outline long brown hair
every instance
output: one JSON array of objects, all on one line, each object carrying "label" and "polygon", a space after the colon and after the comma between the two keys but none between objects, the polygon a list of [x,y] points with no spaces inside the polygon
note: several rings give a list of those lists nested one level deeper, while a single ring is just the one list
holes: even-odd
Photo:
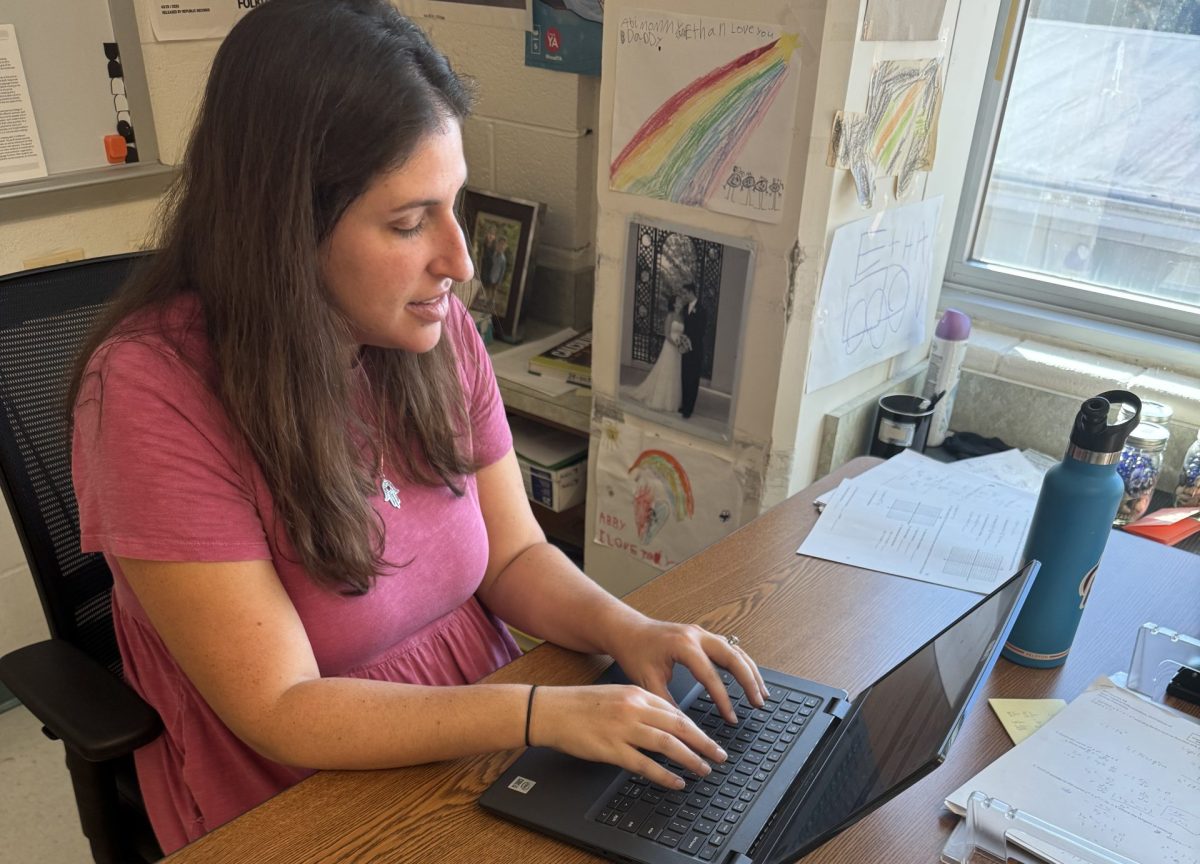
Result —
[{"label": "long brown hair", "polygon": [[404,478],[463,492],[462,477],[472,471],[462,388],[449,338],[425,354],[365,347],[354,370],[345,349],[353,343],[348,323],[335,307],[320,275],[319,248],[347,208],[379,174],[402,166],[427,134],[467,116],[472,94],[419,29],[384,0],[272,0],[248,13],[229,33],[216,55],[179,178],[164,200],[154,256],[121,291],[83,349],[69,389],[73,406],[90,356],[108,337],[130,338],[129,317],[142,310],[165,310],[178,295],[196,294],[217,374],[213,387],[233,426],[257,459],[295,552],[315,582],[351,594],[365,594],[384,565],[382,525],[368,502],[381,449]]}]

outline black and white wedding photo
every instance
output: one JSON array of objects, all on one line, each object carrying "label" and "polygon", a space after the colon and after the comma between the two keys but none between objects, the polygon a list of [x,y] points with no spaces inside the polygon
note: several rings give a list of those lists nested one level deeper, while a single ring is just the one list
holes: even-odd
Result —
[{"label": "black and white wedding photo", "polygon": [[620,399],[625,410],[663,424],[724,441],[730,437],[736,393],[746,293],[752,258],[749,243],[647,220],[630,222],[622,332]]}]

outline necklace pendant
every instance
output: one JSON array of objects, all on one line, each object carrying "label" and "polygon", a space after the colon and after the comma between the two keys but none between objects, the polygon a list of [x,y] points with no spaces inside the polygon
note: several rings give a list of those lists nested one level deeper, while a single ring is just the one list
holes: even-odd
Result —
[{"label": "necklace pendant", "polygon": [[399,496],[398,489],[389,479],[383,478],[381,482],[381,489],[383,494],[384,500],[394,508],[399,509],[401,506],[401,500]]}]

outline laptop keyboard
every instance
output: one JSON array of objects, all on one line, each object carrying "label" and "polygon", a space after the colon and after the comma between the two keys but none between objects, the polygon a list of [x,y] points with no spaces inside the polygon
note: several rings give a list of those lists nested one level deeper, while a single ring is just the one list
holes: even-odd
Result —
[{"label": "laptop keyboard", "polygon": [[820,707],[821,700],[813,695],[772,685],[770,697],[762,709],[753,708],[731,674],[721,669],[721,675],[739,718],[738,726],[728,726],[706,691],[685,710],[695,723],[728,753],[727,762],[713,765],[713,772],[704,779],[655,753],[654,760],[686,779],[683,790],[666,789],[639,775],[624,774],[615,793],[594,818],[600,822],[705,860],[713,860],[756,798],[813,713]]}]

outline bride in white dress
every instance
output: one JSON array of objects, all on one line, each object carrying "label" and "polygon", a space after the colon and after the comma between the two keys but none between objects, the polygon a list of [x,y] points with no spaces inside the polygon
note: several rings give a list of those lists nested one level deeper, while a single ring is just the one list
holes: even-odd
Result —
[{"label": "bride in white dress", "polygon": [[670,309],[664,322],[666,334],[658,358],[648,375],[630,394],[632,398],[655,410],[673,412],[679,409],[682,397],[680,341],[684,332],[684,325],[677,310],[678,298],[672,298]]}]

